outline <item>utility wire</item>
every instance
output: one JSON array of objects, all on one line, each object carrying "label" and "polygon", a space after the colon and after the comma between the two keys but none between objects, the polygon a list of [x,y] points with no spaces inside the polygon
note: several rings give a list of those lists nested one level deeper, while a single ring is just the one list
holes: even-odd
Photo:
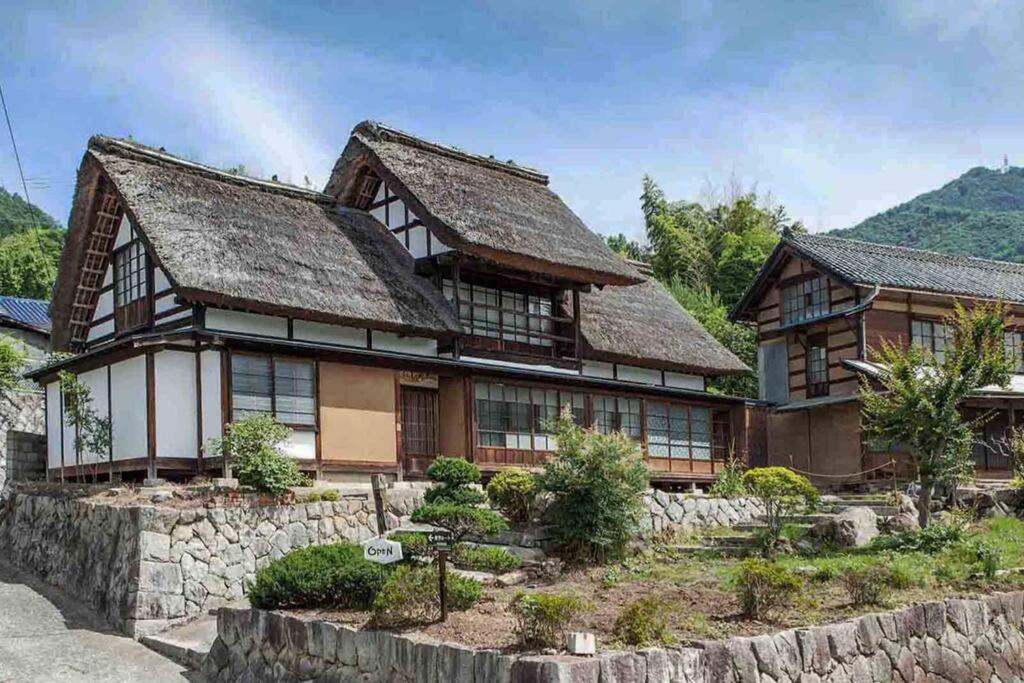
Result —
[{"label": "utility wire", "polygon": [[20,157],[16,143],[11,122],[5,100],[3,94],[2,85],[0,85],[0,104],[2,106],[15,157],[17,166],[25,195],[25,199],[27,203],[31,204]]}]

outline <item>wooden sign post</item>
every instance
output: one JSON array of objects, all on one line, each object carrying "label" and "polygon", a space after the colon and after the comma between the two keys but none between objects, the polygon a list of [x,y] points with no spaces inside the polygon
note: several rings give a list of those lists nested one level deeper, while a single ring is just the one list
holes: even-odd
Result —
[{"label": "wooden sign post", "polygon": [[453,537],[450,531],[435,531],[428,534],[428,543],[438,552],[438,571],[440,606],[441,608],[441,622],[447,621],[448,607],[448,600],[446,578],[448,555],[451,549]]}]

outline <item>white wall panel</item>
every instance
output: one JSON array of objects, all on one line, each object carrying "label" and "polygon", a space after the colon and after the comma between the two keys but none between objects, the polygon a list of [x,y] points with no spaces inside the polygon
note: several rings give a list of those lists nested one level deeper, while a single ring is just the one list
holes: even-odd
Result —
[{"label": "white wall panel", "polygon": [[[99,418],[105,418],[109,416],[107,381],[107,367],[100,368],[81,373],[79,377],[80,382],[89,389],[91,397],[91,408]],[[83,447],[82,463],[107,462],[109,453],[96,453],[89,451]]]},{"label": "white wall panel", "polygon": [[108,321],[90,328],[87,337],[87,341],[94,341],[98,339],[114,333],[115,329],[115,324],[113,320]]},{"label": "white wall panel", "polygon": [[299,459],[306,460],[315,460],[315,432],[309,431],[293,431],[288,440],[282,445],[282,449],[288,456]]},{"label": "white wall panel", "polygon": [[402,337],[393,333],[373,331],[371,336],[373,349],[404,353],[414,355],[437,356],[437,343],[435,339],[416,337]]},{"label": "white wall panel", "polygon": [[47,446],[47,456],[48,468],[61,467],[61,398],[59,382],[52,382],[46,385],[46,424]]},{"label": "white wall panel", "polygon": [[452,251],[452,249],[441,241],[436,234],[431,233],[430,238],[431,241],[430,248],[431,255],[435,255]]},{"label": "white wall panel", "polygon": [[156,267],[154,270],[154,285],[153,290],[156,295],[164,291],[171,289],[171,284],[162,268]]},{"label": "white wall panel", "polygon": [[634,382],[648,384],[657,385],[661,385],[661,374],[660,370],[619,364],[617,367],[617,378],[622,381]]},{"label": "white wall panel", "polygon": [[300,320],[295,320],[293,324],[293,337],[298,340],[365,348],[367,337],[365,329]]},{"label": "white wall panel", "polygon": [[209,439],[220,438],[224,419],[222,415],[221,390],[221,352],[208,350],[201,353],[202,378],[202,407],[203,429],[203,444],[204,450]]},{"label": "white wall panel", "polygon": [[108,265],[107,269],[106,269],[102,283],[102,288],[112,284],[112,266]]},{"label": "white wall panel", "polygon": [[131,239],[131,231],[130,222],[127,215],[124,215],[120,224],[113,248],[115,249],[128,243]]},{"label": "white wall panel", "polygon": [[418,258],[423,257],[428,255],[427,244],[427,229],[423,226],[419,226],[409,229],[409,243],[408,250],[414,257]]},{"label": "white wall panel", "polygon": [[111,414],[113,430],[113,458],[117,460],[147,457],[147,446],[146,356],[139,356],[111,365]]},{"label": "white wall panel", "polygon": [[209,308],[206,312],[206,328],[212,330],[244,333],[283,338],[287,338],[287,318],[220,309]]},{"label": "white wall panel", "polygon": [[156,428],[156,457],[181,458],[197,458],[197,409],[195,354],[181,351],[162,351],[155,354]]},{"label": "white wall panel", "polygon": [[665,385],[669,387],[678,388],[691,389],[701,391],[705,390],[705,378],[698,375],[690,375],[665,371]]},{"label": "white wall panel", "polygon": [[98,298],[96,308],[92,318],[94,319],[105,317],[113,313],[113,290],[111,290],[100,294]]},{"label": "white wall panel", "polygon": [[595,377],[609,379],[614,378],[614,371],[613,364],[596,361],[584,360],[582,366],[582,375],[590,377]]}]

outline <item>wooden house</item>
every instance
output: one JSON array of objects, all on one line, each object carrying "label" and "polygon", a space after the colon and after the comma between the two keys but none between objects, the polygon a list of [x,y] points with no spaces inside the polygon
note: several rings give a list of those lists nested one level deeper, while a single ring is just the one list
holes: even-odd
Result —
[{"label": "wooden house", "polygon": [[883,368],[873,361],[872,349],[879,348],[883,339],[896,344],[918,344],[936,355],[944,354],[947,341],[945,320],[953,314],[955,300],[969,307],[973,302],[1003,300],[1010,309],[1004,346],[1019,370],[1008,387],[984,387],[967,405],[968,414],[994,411],[994,415],[978,438],[974,451],[979,477],[1009,476],[1005,438],[1007,429],[1024,418],[1024,264],[993,261],[817,235],[804,235],[781,241],[733,312],[733,318],[756,322],[758,330],[761,398],[772,405],[767,418],[767,448],[771,462],[831,477],[860,473],[880,467],[893,460],[905,467],[908,455],[900,443],[880,443],[865,437],[860,428],[859,378],[875,378]]},{"label": "wooden house", "polygon": [[[130,142],[103,137],[91,138],[81,166],[52,309],[54,346],[77,355],[35,374],[46,387],[50,478],[91,473],[180,477],[220,470],[221,462],[206,446],[226,424],[250,412],[270,412],[294,430],[285,450],[317,477],[340,479],[379,473],[415,478],[437,454],[467,457],[488,472],[509,464],[538,465],[555,446],[543,425],[567,405],[580,423],[603,431],[622,430],[642,444],[658,479],[685,482],[709,482],[731,454],[745,455],[753,438],[743,400],[705,392],[707,378],[749,371],[654,282],[609,249],[548,187],[548,177],[529,169],[435,144],[371,122],[355,127],[323,193],[227,173]],[[76,463],[73,430],[64,417],[57,371],[71,368],[90,387],[95,409],[112,420],[113,441],[108,453],[87,453]]]}]

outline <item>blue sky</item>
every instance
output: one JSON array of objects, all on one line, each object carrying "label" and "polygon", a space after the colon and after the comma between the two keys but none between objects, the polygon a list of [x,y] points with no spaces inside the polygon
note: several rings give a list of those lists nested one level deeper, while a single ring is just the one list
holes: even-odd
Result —
[{"label": "blue sky", "polygon": [[[8,0],[0,30],[0,73],[34,201],[66,223],[78,163],[91,133],[128,136],[213,165],[245,164],[254,173],[322,185],[352,126],[369,117],[447,144],[540,168],[552,176],[552,185],[594,230],[641,235],[638,198],[643,173],[654,175],[672,198],[693,199],[736,178],[773,196],[814,231],[846,226],[949,180],[973,166],[1024,162],[1024,42],[1024,3],[999,0],[839,2],[662,2],[499,0],[453,3],[158,2],[49,4]],[[20,189],[7,135],[0,139],[0,185]]]}]

